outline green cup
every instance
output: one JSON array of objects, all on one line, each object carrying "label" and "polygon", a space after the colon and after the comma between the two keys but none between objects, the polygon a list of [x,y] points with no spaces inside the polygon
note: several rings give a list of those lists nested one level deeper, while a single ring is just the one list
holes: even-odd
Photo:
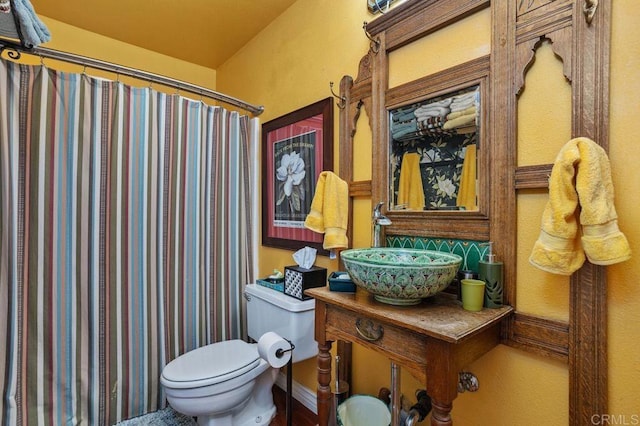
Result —
[{"label": "green cup", "polygon": [[481,311],[484,303],[485,281],[474,279],[461,279],[462,304],[464,309],[470,311]]}]

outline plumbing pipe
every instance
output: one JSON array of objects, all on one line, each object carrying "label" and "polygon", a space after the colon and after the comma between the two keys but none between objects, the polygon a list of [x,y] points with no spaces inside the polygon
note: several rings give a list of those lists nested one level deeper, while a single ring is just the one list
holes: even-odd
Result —
[{"label": "plumbing pipe", "polygon": [[391,389],[392,387],[391,396],[391,426],[400,426],[401,397],[400,382],[400,366],[395,363],[396,362],[391,362]]},{"label": "plumbing pipe", "polygon": [[414,426],[420,421],[420,415],[418,411],[414,409],[411,409],[405,422],[405,426]]},{"label": "plumbing pipe", "polygon": [[431,399],[425,390],[417,390],[416,393],[416,397],[418,401],[411,407],[410,411],[405,423],[405,426],[413,426],[419,422],[423,421],[431,410],[432,406]]}]

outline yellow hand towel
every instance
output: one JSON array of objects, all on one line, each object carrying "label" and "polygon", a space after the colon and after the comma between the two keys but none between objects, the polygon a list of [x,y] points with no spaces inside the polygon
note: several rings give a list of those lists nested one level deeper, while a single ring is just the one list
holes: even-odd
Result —
[{"label": "yellow hand towel", "polygon": [[399,180],[397,203],[399,205],[406,204],[408,209],[423,210],[425,203],[424,193],[420,171],[420,156],[416,153],[404,153],[402,161]]},{"label": "yellow hand towel", "polygon": [[[632,255],[626,238],[618,228],[616,211],[614,205],[614,194],[609,161],[605,151],[592,140],[585,138],[575,138],[568,142],[560,151],[553,166],[549,184],[549,199],[542,216],[542,229],[529,260],[535,266],[548,272],[565,275],[570,275],[582,266],[586,256],[592,264],[608,265],[628,260]],[[578,235],[578,225],[582,228],[582,236]]]},{"label": "yellow hand towel", "polygon": [[460,182],[456,206],[463,207],[467,210],[477,210],[476,197],[476,171],[477,167],[476,162],[477,152],[477,148],[475,144],[471,144],[466,147],[466,151],[462,169]]},{"label": "yellow hand towel", "polygon": [[348,220],[348,184],[334,173],[327,171],[322,171],[319,176],[311,206],[311,210],[305,220],[304,226],[312,231],[325,234],[323,245],[324,249],[328,250],[338,248],[344,248],[348,247],[348,239],[346,235]]}]

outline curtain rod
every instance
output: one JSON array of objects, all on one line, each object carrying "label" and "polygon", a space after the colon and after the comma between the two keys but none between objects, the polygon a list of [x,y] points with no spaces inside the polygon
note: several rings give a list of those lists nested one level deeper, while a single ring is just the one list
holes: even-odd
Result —
[{"label": "curtain rod", "polygon": [[[26,50],[13,46],[7,48],[18,51],[18,55],[8,55],[13,59],[18,59],[20,56],[20,52],[41,57],[64,61],[87,67],[115,73],[119,75],[124,75],[149,82],[153,83],[157,83],[203,96],[209,97],[227,104],[235,106],[259,116],[264,110],[264,106],[256,106],[225,94],[190,83],[153,73],[79,55],[60,51],[48,48],[42,48],[38,47]],[[5,49],[0,48],[0,52]]]}]

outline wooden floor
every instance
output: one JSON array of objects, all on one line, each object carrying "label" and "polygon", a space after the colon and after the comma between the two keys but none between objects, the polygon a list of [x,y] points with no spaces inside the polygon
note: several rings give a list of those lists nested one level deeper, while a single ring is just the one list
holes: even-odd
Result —
[{"label": "wooden floor", "polygon": [[[292,426],[314,426],[318,424],[317,415],[312,412],[299,402],[292,398]],[[271,422],[270,426],[287,426],[286,415],[286,393],[277,386],[273,387],[274,400],[277,410],[276,416]]]}]

